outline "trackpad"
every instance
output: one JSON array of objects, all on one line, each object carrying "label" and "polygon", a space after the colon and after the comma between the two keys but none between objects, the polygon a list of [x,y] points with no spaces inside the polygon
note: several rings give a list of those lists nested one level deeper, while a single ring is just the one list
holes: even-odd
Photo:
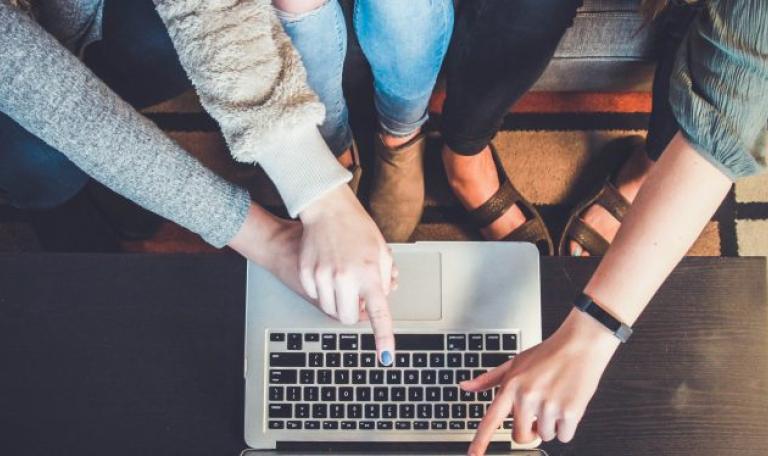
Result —
[{"label": "trackpad", "polygon": [[442,318],[441,254],[436,252],[396,252],[394,256],[399,272],[398,280],[399,286],[397,290],[391,294],[389,299],[391,312],[394,320],[423,321],[436,321]]}]

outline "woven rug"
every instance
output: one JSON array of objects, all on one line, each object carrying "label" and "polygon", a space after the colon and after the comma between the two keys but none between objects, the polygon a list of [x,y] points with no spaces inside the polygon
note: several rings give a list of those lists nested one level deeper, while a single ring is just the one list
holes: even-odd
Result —
[{"label": "woven rug", "polygon": [[[539,207],[556,241],[572,208],[604,180],[613,151],[609,145],[613,139],[635,134],[645,135],[650,107],[650,96],[646,93],[599,94],[593,93],[534,93],[527,94],[508,114],[495,141],[505,166],[517,188]],[[255,200],[281,214],[281,202],[270,182],[258,168],[233,162],[213,120],[203,112],[192,92],[146,110],[145,114],[184,148],[217,173],[249,189]],[[755,177],[738,182],[691,250],[690,255],[727,256],[768,255],[768,177]],[[447,186],[439,158],[440,143],[437,139],[430,142],[427,157],[427,202],[423,218],[414,235],[414,240],[480,240],[479,234],[465,223],[464,213]],[[197,252],[214,250],[194,235],[169,222],[165,224],[154,238],[147,241],[125,243],[126,250],[136,252]],[[0,205],[0,251],[37,250],[34,236],[7,206]],[[365,165],[370,156],[374,121],[372,111],[366,108],[358,109],[351,103],[353,126]],[[443,93],[439,90],[432,101],[430,128],[437,129]]]}]

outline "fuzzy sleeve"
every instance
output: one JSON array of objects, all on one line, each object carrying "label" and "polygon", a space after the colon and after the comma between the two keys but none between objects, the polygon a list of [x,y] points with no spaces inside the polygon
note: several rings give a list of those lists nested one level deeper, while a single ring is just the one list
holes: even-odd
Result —
[{"label": "fuzzy sleeve", "polygon": [[301,210],[327,191],[348,181],[352,176],[338,164],[316,128],[324,120],[324,108],[306,82],[306,75],[299,56],[282,28],[269,0],[156,0],[157,10],[167,27],[182,64],[196,88],[203,106],[219,124],[234,158],[242,162],[260,164],[275,184],[292,216],[296,216]]}]

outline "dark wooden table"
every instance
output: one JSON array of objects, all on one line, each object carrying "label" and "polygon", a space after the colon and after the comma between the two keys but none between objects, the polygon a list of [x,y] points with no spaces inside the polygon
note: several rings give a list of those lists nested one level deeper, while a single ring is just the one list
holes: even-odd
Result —
[{"label": "dark wooden table", "polygon": [[[244,261],[230,255],[114,255],[0,255],[0,455],[236,455],[242,448],[243,378]],[[621,348],[606,374],[574,441],[568,445],[544,445],[550,454],[608,455],[768,455],[768,305],[766,301],[766,268],[764,259],[689,258],[676,270],[636,326],[636,334],[629,345]],[[570,307],[569,300],[583,285],[596,264],[594,260],[547,258],[542,260],[544,335],[551,334]]]}]

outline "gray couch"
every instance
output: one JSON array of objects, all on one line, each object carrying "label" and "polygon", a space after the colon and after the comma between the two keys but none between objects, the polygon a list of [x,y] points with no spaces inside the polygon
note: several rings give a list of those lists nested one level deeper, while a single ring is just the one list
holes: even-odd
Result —
[{"label": "gray couch", "polygon": [[644,91],[650,90],[654,66],[652,62],[652,27],[643,26],[643,17],[638,13],[639,0],[584,0],[584,4],[579,11],[572,27],[568,30],[555,54],[555,58],[535,86],[533,90],[562,91]]}]

